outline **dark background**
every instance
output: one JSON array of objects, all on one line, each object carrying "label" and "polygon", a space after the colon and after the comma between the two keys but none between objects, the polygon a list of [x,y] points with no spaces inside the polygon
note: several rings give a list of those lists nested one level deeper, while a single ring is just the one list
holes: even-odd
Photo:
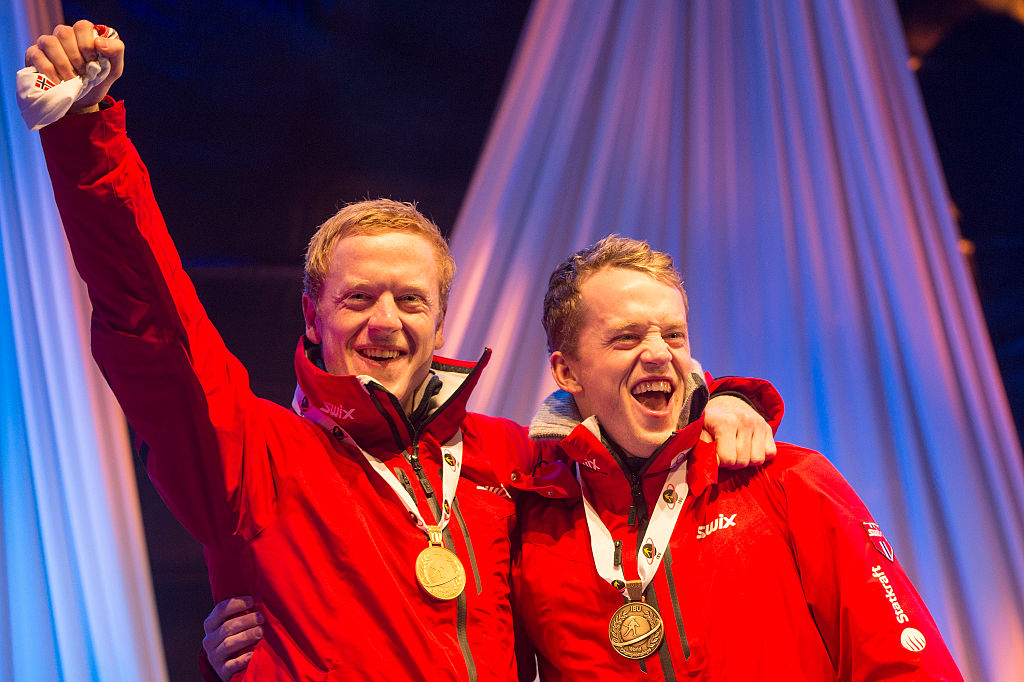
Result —
[{"label": "dark background", "polygon": [[[480,0],[458,3],[387,0],[372,2],[209,2],[198,3],[154,2],[63,2],[67,22],[87,18],[116,27],[126,42],[126,72],[111,94],[126,101],[130,133],[151,171],[156,193],[183,260],[210,315],[229,346],[250,371],[254,391],[286,405],[294,388],[291,357],[302,326],[300,307],[302,253],[313,229],[345,202],[380,196],[416,201],[446,232],[453,225],[480,151],[530,4],[525,0]],[[1003,14],[991,14],[970,0],[902,0],[898,4],[936,143],[978,282],[981,299],[1018,427],[1024,423],[1024,318],[1021,314],[1024,238],[1024,26]],[[196,660],[202,636],[202,621],[212,606],[201,550],[166,510],[139,465],[137,470],[147,541],[171,680],[198,679]]]}]

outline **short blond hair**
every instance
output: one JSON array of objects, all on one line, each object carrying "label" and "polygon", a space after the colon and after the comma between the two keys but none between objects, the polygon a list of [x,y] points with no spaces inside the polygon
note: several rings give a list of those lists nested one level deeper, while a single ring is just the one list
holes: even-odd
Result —
[{"label": "short blond hair", "polygon": [[321,225],[311,239],[306,252],[303,285],[304,292],[316,303],[319,299],[323,285],[327,278],[335,245],[345,237],[359,235],[377,235],[392,232],[400,232],[422,236],[429,242],[433,249],[439,275],[439,287],[441,311],[446,309],[455,271],[455,264],[447,243],[436,224],[420,213],[414,203],[400,202],[388,199],[375,199],[348,204]]},{"label": "short blond hair", "polygon": [[580,310],[581,286],[588,277],[606,269],[625,269],[638,271],[647,274],[657,281],[676,288],[682,295],[685,310],[688,314],[688,301],[681,277],[674,265],[672,257],[667,253],[652,249],[648,242],[623,237],[613,234],[588,247],[573,254],[556,267],[549,279],[548,289],[545,295],[542,322],[547,335],[548,353],[559,351],[571,357],[576,357],[579,330],[582,323],[582,314]]}]

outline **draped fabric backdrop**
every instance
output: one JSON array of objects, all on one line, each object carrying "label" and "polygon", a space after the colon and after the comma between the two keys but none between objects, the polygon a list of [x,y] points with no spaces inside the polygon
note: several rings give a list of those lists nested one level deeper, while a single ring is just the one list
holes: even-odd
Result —
[{"label": "draped fabric backdrop", "polygon": [[60,2],[1,0],[0,9],[0,87],[3,155],[0,170],[0,228],[3,258],[0,262],[0,633],[0,680],[163,680],[167,677],[152,591],[130,451],[123,418],[88,352],[89,303],[70,260],[36,134],[25,129],[14,100],[14,73],[22,66],[25,47],[61,20]]},{"label": "draped fabric backdrop", "polygon": [[1014,680],[1024,668],[1024,479],[1021,453],[971,280],[958,251],[943,180],[906,54],[898,16],[890,3],[831,0],[660,2],[539,0],[532,9],[489,139],[454,230],[453,249],[460,268],[446,325],[449,355],[474,358],[485,344],[496,347],[474,408],[526,421],[551,388],[539,312],[548,274],[561,258],[611,232],[644,239],[675,256],[690,292],[692,351],[712,373],[763,376],[776,384],[788,406],[779,438],[822,450],[862,495],[928,603],[968,680]]}]

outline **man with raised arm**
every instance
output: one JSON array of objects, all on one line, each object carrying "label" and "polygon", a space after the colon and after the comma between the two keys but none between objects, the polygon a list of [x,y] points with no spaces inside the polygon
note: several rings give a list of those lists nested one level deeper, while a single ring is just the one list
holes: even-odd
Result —
[{"label": "man with raised arm", "polygon": [[[58,27],[26,51],[26,65],[40,73],[40,83],[70,81],[88,72],[99,79],[69,113],[42,130],[41,139],[56,198],[75,263],[88,288],[93,307],[92,352],[136,432],[150,477],[170,509],[204,548],[214,599],[247,594],[262,621],[263,639],[246,661],[248,679],[515,680],[516,674],[510,594],[511,537],[516,520],[514,498],[525,488],[557,493],[536,466],[546,447],[531,444],[522,428],[509,421],[466,412],[466,402],[490,353],[471,363],[437,357],[454,265],[437,227],[409,205],[380,199],[345,207],[321,226],[309,245],[302,302],[306,329],[293,357],[298,383],[291,411],[253,395],[245,369],[228,350],[200,304],[167,231],[142,161],[125,133],[125,106],[106,95],[124,68],[124,43],[104,28],[82,21]],[[745,448],[724,458],[761,460],[773,446],[768,427],[748,409],[723,418],[723,429]],[[101,57],[109,62],[108,75],[86,66]]]},{"label": "man with raised arm", "polygon": [[544,682],[606,680],[962,680],[929,612],[867,509],[835,468],[816,452],[780,442],[776,457],[766,465],[739,470],[719,469],[713,448],[699,440],[709,390],[690,357],[686,292],[669,256],[633,239],[610,237],[569,257],[552,273],[543,307],[552,374],[560,390],[546,399],[530,427],[531,438],[555,444],[580,485],[554,497],[525,496],[519,505],[521,544],[514,560],[514,598],[520,625],[535,648]]}]

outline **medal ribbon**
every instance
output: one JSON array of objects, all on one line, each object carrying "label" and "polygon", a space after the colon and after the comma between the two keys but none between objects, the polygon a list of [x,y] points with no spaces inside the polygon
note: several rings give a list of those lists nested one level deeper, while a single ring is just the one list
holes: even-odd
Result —
[{"label": "medal ribbon", "polygon": [[[673,463],[652,514],[637,557],[640,587],[639,591],[631,594],[630,584],[638,581],[626,581],[621,565],[615,565],[615,545],[611,534],[588,499],[589,490],[577,466],[577,476],[580,482],[586,519],[591,540],[591,546],[597,572],[606,581],[621,592],[628,601],[636,601],[650,583],[659,567],[688,492],[686,480],[686,451],[679,454]],[[645,550],[650,551],[650,557],[646,555]]]},{"label": "medal ribbon", "polygon": [[341,433],[341,442],[359,451],[374,470],[394,491],[411,516],[416,522],[416,526],[426,534],[430,543],[443,545],[440,536],[450,519],[461,469],[463,456],[463,440],[461,430],[457,431],[453,437],[442,446],[442,496],[443,502],[436,525],[428,525],[422,517],[413,499],[389,467],[382,461],[364,450],[329,416],[315,407],[301,408],[302,394],[301,389],[297,388],[293,401],[293,409],[303,416],[308,417],[332,434]]}]

